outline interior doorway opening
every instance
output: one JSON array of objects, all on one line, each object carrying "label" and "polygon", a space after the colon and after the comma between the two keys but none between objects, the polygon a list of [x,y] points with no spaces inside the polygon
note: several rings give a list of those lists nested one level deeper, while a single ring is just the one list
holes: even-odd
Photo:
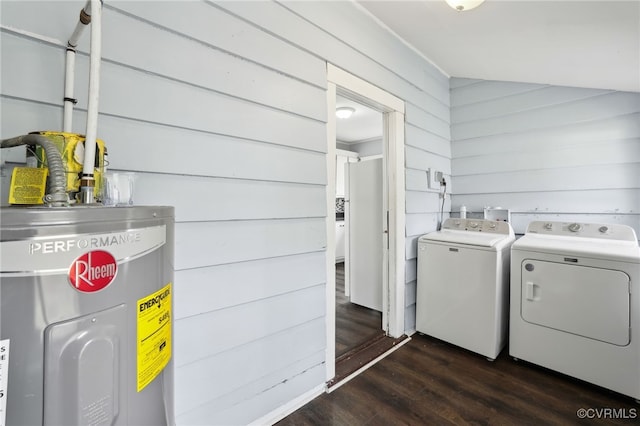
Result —
[{"label": "interior doorway opening", "polygon": [[[377,331],[370,336],[364,335],[365,342],[356,342],[366,350],[372,349],[368,358],[382,346],[396,344],[395,339],[404,336],[404,212],[404,102],[384,91],[328,63],[328,147],[327,165],[329,185],[327,191],[327,350],[327,381],[329,386],[343,379],[346,371],[338,371],[346,348],[338,348],[336,329],[339,290],[348,302],[370,310],[370,316]],[[367,198],[372,194],[352,194],[345,186],[345,232],[348,236],[344,267],[344,288],[336,288],[336,270],[341,273],[341,267],[336,268],[336,179],[337,148],[346,148],[337,144],[337,127],[336,108],[339,102],[352,102],[376,113],[381,132],[380,138],[380,153],[367,152],[372,155],[356,155],[356,162],[347,162],[345,173],[363,174],[365,181],[372,180],[379,174],[379,190],[373,191],[365,185],[360,187],[378,196],[380,207],[364,209],[357,213],[354,201],[357,195]],[[378,275],[381,283],[375,292],[378,297],[377,306],[372,306],[367,298],[361,298],[359,285],[370,279],[372,271]],[[362,251],[356,245],[350,247],[357,239],[365,236],[378,260],[357,260]],[[374,223],[374,228],[360,228],[361,220],[349,221],[351,213]],[[355,360],[346,372],[357,374],[359,366],[366,368],[365,361]],[[355,353],[345,358],[351,359],[357,358]],[[371,312],[379,312],[379,317]]]},{"label": "interior doorway opening", "polygon": [[[382,302],[383,286],[382,279],[383,235],[380,231],[383,226],[383,207],[382,166],[384,150],[383,137],[383,113],[342,95],[338,87],[336,98],[336,207],[336,228],[335,249],[336,271],[335,275],[336,289],[335,295],[336,305],[336,364],[351,358],[385,335],[386,328],[382,321]],[[341,118],[338,111],[346,111],[351,114]]]}]

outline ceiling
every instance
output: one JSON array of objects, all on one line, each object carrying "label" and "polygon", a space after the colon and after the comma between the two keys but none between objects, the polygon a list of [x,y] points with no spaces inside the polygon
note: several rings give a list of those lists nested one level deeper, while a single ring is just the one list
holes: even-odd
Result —
[{"label": "ceiling", "polygon": [[522,82],[640,92],[640,0],[617,1],[613,0],[600,1],[578,0],[560,1],[488,0],[475,9],[463,12],[456,12],[442,0],[357,0],[357,2],[407,43],[451,77]]},{"label": "ceiling", "polygon": [[347,106],[355,109],[354,115],[347,119],[336,119],[336,141],[346,144],[351,144],[368,141],[376,139],[381,139],[383,130],[382,113],[366,106],[338,95],[336,99],[336,108]]}]

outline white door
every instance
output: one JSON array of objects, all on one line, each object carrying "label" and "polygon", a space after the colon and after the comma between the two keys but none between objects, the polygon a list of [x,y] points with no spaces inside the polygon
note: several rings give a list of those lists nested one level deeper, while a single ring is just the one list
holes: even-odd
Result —
[{"label": "white door", "polygon": [[345,166],[348,161],[348,157],[343,155],[338,154],[336,157],[336,198],[345,198]]},{"label": "white door", "polygon": [[[335,242],[336,246],[335,255],[335,259],[336,263],[341,262],[345,260],[345,224],[344,220],[339,220],[341,221],[336,221],[336,227]],[[345,291],[347,291],[347,287],[345,285]]]},{"label": "white door", "polygon": [[351,302],[378,311],[382,311],[383,288],[382,284],[383,276],[383,221],[382,158],[354,163],[348,163],[348,190],[346,207],[348,211],[346,217],[349,236],[348,252],[346,260],[349,266],[349,289]]}]

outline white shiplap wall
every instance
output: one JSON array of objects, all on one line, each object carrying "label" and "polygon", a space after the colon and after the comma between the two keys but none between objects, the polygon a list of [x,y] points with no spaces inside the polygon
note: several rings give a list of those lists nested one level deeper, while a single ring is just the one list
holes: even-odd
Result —
[{"label": "white shiplap wall", "polygon": [[[352,2],[258,2],[106,1],[103,16],[103,61],[98,135],[108,144],[111,169],[136,172],[136,204],[164,204],[176,206],[175,327],[176,412],[178,425],[244,424],[261,417],[325,382],[325,327],[326,107],[326,61],[333,63],[406,101],[407,255],[406,330],[415,328],[415,241],[418,235],[436,228],[437,193],[426,191],[425,169],[433,166],[450,174],[449,117],[449,79],[383,29]],[[2,86],[0,96],[2,139],[35,130],[61,128],[64,46],[84,1],[1,1]],[[76,85],[77,105],[73,131],[84,133],[89,38],[87,33],[80,44]],[[3,153],[3,160],[19,158],[21,154]]]},{"label": "white shiplap wall", "polygon": [[462,204],[471,212],[481,213],[484,206],[499,206],[512,209],[512,220],[516,233],[523,233],[531,220],[549,220],[630,224],[640,236],[640,94],[602,90],[452,78],[451,83],[451,124],[453,157],[452,164],[454,194],[452,210],[457,211]]}]

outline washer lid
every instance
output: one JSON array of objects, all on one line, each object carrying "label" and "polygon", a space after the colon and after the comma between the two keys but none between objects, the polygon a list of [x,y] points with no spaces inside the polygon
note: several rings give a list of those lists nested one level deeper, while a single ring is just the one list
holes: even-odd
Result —
[{"label": "washer lid", "polygon": [[501,246],[505,243],[513,242],[514,238],[512,235],[506,235],[487,233],[483,233],[474,231],[454,230],[445,229],[440,231],[430,233],[420,237],[419,241],[424,242],[434,241],[435,242],[452,243],[470,245],[481,247],[494,247]]},{"label": "washer lid", "polygon": [[515,240],[513,229],[507,222],[482,219],[467,219],[449,218],[443,223],[441,231],[433,232],[420,237],[419,241],[437,241],[447,243],[453,243],[471,245],[481,247],[491,247],[502,246],[510,243]]}]

